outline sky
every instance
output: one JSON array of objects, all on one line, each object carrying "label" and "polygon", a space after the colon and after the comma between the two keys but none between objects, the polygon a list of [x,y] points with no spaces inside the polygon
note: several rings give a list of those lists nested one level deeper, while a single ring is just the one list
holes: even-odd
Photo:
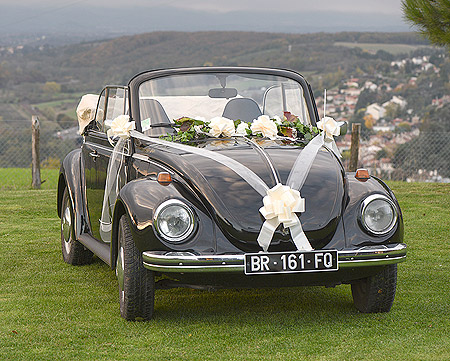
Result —
[{"label": "sky", "polygon": [[164,0],[0,0],[0,35],[29,34],[57,34],[87,36],[99,38],[156,31],[257,31],[301,33],[351,31],[382,31],[391,32],[412,30],[402,19],[401,0]]},{"label": "sky", "polygon": [[170,6],[174,8],[215,12],[248,11],[254,10],[256,5],[258,10],[279,12],[290,11],[294,12],[323,11],[331,11],[357,13],[376,13],[396,15],[401,15],[401,0],[314,0],[225,0],[147,0],[19,0],[0,0],[0,5],[32,5],[44,8],[54,9],[62,7],[72,6],[78,4],[88,4],[98,7],[127,7],[131,6],[150,7]]}]

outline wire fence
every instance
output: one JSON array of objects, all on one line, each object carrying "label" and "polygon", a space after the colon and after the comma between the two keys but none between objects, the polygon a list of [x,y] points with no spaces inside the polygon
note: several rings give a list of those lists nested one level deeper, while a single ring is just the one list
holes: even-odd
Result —
[{"label": "wire fence", "polygon": [[[450,183],[450,132],[420,132],[417,130],[412,132],[399,134],[385,133],[370,137],[370,139],[360,141],[359,156],[358,167],[368,169],[369,173],[385,180],[392,180],[412,182],[431,182]],[[350,148],[350,134],[346,139],[338,142],[338,146],[344,156],[344,166],[348,170],[349,161],[348,157]]]},{"label": "wire fence", "polygon": [[[377,135],[367,140],[361,140],[359,152],[359,166],[369,169],[370,173],[386,180],[412,181],[419,182],[441,182],[450,183],[450,133],[415,132],[410,133]],[[59,168],[61,162],[70,151],[81,146],[82,138],[77,132],[78,128],[73,123],[63,124],[49,121],[40,123],[40,150],[41,168]],[[31,168],[31,121],[0,121],[0,168]],[[350,144],[350,136],[348,135],[337,143],[343,155],[344,167],[348,168],[348,156]]]},{"label": "wire fence", "polygon": [[[32,158],[31,151],[31,121],[3,121],[0,121],[0,168],[27,168],[31,167]],[[73,127],[74,123],[64,124],[52,122],[40,122],[40,153],[41,167],[46,168],[59,168],[61,162],[67,153],[76,148],[81,146],[82,142],[82,137],[77,133],[78,127]]]}]

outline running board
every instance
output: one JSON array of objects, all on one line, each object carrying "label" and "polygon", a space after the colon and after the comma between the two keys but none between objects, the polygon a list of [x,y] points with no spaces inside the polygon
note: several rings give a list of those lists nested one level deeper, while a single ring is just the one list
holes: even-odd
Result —
[{"label": "running board", "polygon": [[84,246],[90,250],[102,260],[110,266],[111,266],[110,245],[109,243],[104,243],[99,241],[87,233],[84,233],[78,236],[78,241],[84,245]]}]

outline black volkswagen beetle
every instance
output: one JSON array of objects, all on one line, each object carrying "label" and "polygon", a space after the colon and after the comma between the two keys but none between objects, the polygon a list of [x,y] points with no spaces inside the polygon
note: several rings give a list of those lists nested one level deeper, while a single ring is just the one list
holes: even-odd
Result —
[{"label": "black volkswagen beetle", "polygon": [[76,265],[89,263],[94,254],[115,269],[119,286],[120,313],[126,320],[149,319],[153,316],[155,289],[175,287],[268,287],[351,284],[354,305],[362,312],[388,312],[395,296],[398,263],[406,259],[401,210],[393,193],[382,181],[363,172],[347,173],[343,167],[332,136],[345,133],[345,125],[325,120],[320,121],[310,86],[300,74],[287,70],[243,67],[200,67],[149,71],[138,74],[125,86],[106,86],[96,100],[97,106],[82,127],[83,145],[66,156],[61,167],[58,186],[57,210],[61,220],[62,253],[65,262]]}]

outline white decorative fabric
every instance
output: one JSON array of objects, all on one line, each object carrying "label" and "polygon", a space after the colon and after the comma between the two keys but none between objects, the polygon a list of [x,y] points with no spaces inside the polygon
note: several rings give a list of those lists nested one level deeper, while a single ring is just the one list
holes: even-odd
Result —
[{"label": "white decorative fabric", "polygon": [[325,135],[326,138],[329,139],[334,140],[333,136],[339,136],[340,134],[340,130],[338,124],[333,118],[327,116],[321,119],[317,124],[317,128],[318,128],[324,131]]},{"label": "white decorative fabric", "polygon": [[[111,134],[121,137],[120,138],[113,152],[108,169],[102,213],[102,227],[106,235],[110,237],[111,220],[112,212],[119,189],[119,174],[123,161],[123,157],[128,143],[126,139],[130,136],[155,144],[169,146],[176,149],[208,158],[224,165],[236,173],[263,197],[263,206],[259,209],[265,220],[257,239],[265,253],[269,247],[275,231],[280,224],[289,229],[292,239],[298,250],[313,250],[302,228],[301,223],[296,213],[305,212],[305,200],[300,196],[300,192],[320,148],[330,140],[327,136],[326,129],[332,137],[337,132],[333,127],[333,122],[328,121],[320,124],[325,128],[323,133],[318,135],[302,150],[294,163],[287,180],[287,185],[277,184],[271,190],[262,179],[247,167],[231,158],[220,153],[209,150],[149,137],[137,132],[124,115],[115,119],[111,125]],[[258,132],[269,138],[276,138],[276,124],[268,117],[263,115],[254,121],[251,128],[253,133]],[[236,135],[233,121],[226,118],[218,117],[211,120],[210,126],[216,136],[223,134],[227,136]],[[245,130],[243,125],[239,131]],[[253,130],[256,123],[257,130]],[[334,143],[333,137],[330,142]]]},{"label": "white decorative fabric", "polygon": [[81,135],[85,128],[94,118],[99,96],[94,94],[85,94],[81,99],[78,105],[76,110],[79,127],[79,132]]},{"label": "white decorative fabric", "polygon": [[313,250],[303,231],[296,212],[305,212],[305,200],[300,196],[300,192],[278,183],[277,185],[267,191],[267,195],[263,199],[264,206],[259,210],[266,220],[263,225],[257,240],[264,252],[267,252],[275,231],[282,222],[284,227],[290,229],[292,239],[298,250]]},{"label": "white decorative fabric", "polygon": [[[168,146],[184,151],[202,156],[213,160],[224,165],[236,173],[263,197],[266,197],[269,193],[270,189],[262,179],[247,167],[229,157],[219,153],[202,148],[198,148],[178,143],[170,142],[160,139],[148,137],[136,131],[132,131],[130,136],[156,144]],[[299,193],[291,187],[286,187],[295,192],[293,193],[289,192],[295,200],[293,209],[291,207],[291,216],[290,221],[286,220],[286,224],[290,224],[290,232],[293,240],[298,250],[311,250],[312,248],[301,226],[301,222],[295,213],[299,209],[303,209],[304,205],[303,200],[299,205],[297,202],[296,193],[300,199]],[[297,168],[305,167],[310,169],[317,153],[323,143],[323,137],[318,135],[304,148],[296,160],[290,174],[297,173]],[[266,219],[258,237],[258,242],[264,250],[268,249],[274,233],[280,223],[278,216],[271,219]],[[306,178],[306,176],[301,181],[296,183],[301,189]],[[299,157],[306,151],[307,156],[302,158],[302,162],[298,161]],[[308,151],[312,142],[313,151]],[[283,199],[288,199],[289,195],[285,195]],[[321,146],[314,147],[318,142]],[[292,214],[294,211],[295,218]],[[283,221],[283,216],[280,217]]]},{"label": "white decorative fabric", "polygon": [[317,127],[323,131],[324,141],[324,145],[335,153],[337,157],[341,158],[341,155],[334,140],[334,136],[340,136],[340,128],[337,122],[331,117],[325,116],[322,120],[317,123]]},{"label": "white decorative fabric", "polygon": [[113,120],[110,125],[110,128],[107,133],[108,138],[111,138],[117,136],[123,139],[127,139],[130,135],[130,131],[135,129],[135,122],[130,122],[129,120],[129,116],[127,115],[120,115]]},{"label": "white decorative fabric", "polygon": [[[110,124],[111,128],[107,131],[108,140],[114,147],[113,151],[110,158],[107,171],[107,175],[100,222],[100,233],[101,237],[104,242],[110,242],[111,238],[112,216],[116,200],[121,187],[120,180],[120,172],[123,164],[124,156],[127,152],[128,140],[131,131],[135,129],[135,122],[129,122],[129,115],[121,115],[114,119]],[[117,137],[119,138],[115,147],[112,138]]]},{"label": "white decorative fabric", "polygon": [[265,137],[272,139],[276,139],[277,137],[278,129],[276,123],[270,119],[271,118],[267,115],[262,115],[255,119],[254,119],[252,123],[250,128],[251,128],[253,134],[261,134]]}]

